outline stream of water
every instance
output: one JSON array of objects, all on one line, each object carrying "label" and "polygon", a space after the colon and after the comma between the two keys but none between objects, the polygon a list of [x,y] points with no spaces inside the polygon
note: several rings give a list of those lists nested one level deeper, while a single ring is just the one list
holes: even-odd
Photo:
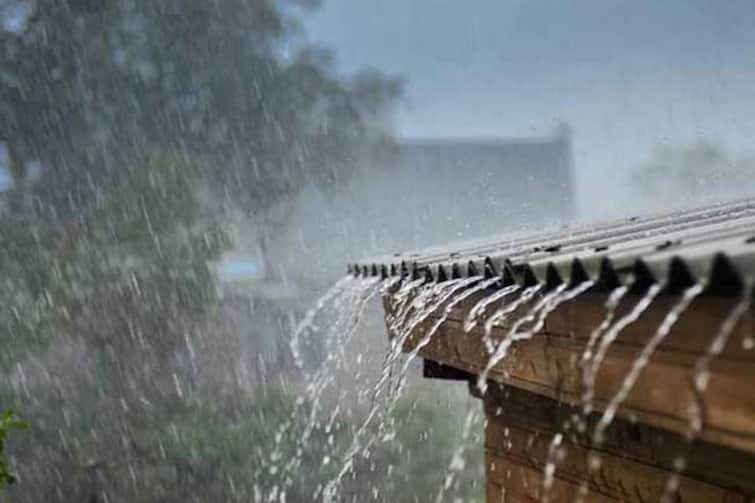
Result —
[{"label": "stream of water", "polygon": [[663,289],[663,284],[652,284],[644,295],[627,314],[617,320],[603,332],[597,334],[598,342],[598,347],[591,359],[585,362],[585,370],[583,404],[583,415],[585,419],[593,410],[593,403],[595,391],[595,380],[599,369],[602,364],[608,350],[611,345],[625,328],[639,319],[642,314],[649,308],[653,301]]},{"label": "stream of water", "polygon": [[608,404],[594,431],[593,438],[594,444],[599,445],[603,442],[606,429],[610,426],[620,405],[624,402],[636,383],[641,373],[648,363],[658,347],[670,333],[672,328],[698,295],[704,290],[704,283],[699,283],[685,290],[680,299],[665,316],[653,335],[634,360],[628,373],[625,377],[620,387]]},{"label": "stream of water", "polygon": [[685,447],[676,457],[673,472],[669,477],[665,485],[663,494],[660,500],[663,503],[671,503],[679,488],[682,473],[686,467],[689,454],[695,442],[704,430],[706,421],[706,413],[704,396],[707,389],[710,377],[709,367],[712,361],[717,357],[722,354],[737,326],[742,319],[753,306],[753,285],[748,283],[743,297],[734,306],[723,321],[711,340],[704,354],[698,358],[694,365],[691,382],[692,398],[689,405],[689,423],[685,438],[686,442]]},{"label": "stream of water", "polygon": [[[345,476],[353,474],[357,457],[367,457],[377,442],[390,442],[396,436],[392,414],[403,394],[411,365],[439,333],[452,315],[464,333],[471,333],[483,319],[482,339],[489,356],[478,376],[476,384],[480,392],[485,393],[490,372],[505,358],[514,343],[531,338],[542,332],[549,315],[564,303],[576,299],[594,286],[593,280],[569,288],[565,283],[545,293],[541,284],[525,288],[516,285],[500,287],[500,278],[487,279],[476,276],[439,283],[395,277],[386,280],[345,278],[333,285],[305,315],[292,334],[290,346],[297,366],[305,370],[303,349],[315,333],[323,339],[327,356],[321,365],[306,375],[307,385],[301,403],[308,402],[306,427],[298,440],[298,452],[289,460],[282,459],[282,448],[270,453],[270,470],[283,470],[294,478],[314,431],[321,427],[329,431],[341,411],[340,400],[323,420],[322,399],[326,389],[336,385],[334,374],[353,365],[343,349],[359,329],[363,311],[372,299],[379,295],[387,305],[385,320],[389,336],[389,345],[376,378],[369,388],[359,393],[370,404],[351,436],[350,445],[339,458],[323,461],[336,464],[337,470],[332,479],[314,489],[314,497],[324,502],[339,502],[340,489]],[[577,364],[582,370],[581,414],[572,415],[550,442],[544,467],[542,501],[548,501],[559,461],[565,456],[565,438],[572,428],[584,433],[589,424],[588,417],[594,412],[596,379],[611,347],[626,327],[635,322],[646,312],[664,288],[665,284],[654,284],[622,315],[617,317],[618,308],[631,289],[622,285],[608,294],[602,320],[589,334]],[[606,431],[658,348],[668,336],[679,319],[705,288],[700,282],[686,289],[633,360],[618,389],[605,406],[591,434],[593,451],[588,455],[587,475],[580,487],[581,498],[587,494],[589,481],[600,467],[602,461],[596,451],[605,440]],[[707,390],[710,362],[722,352],[739,321],[752,307],[753,299],[748,295],[734,307],[712,339],[706,353],[697,360],[693,374],[693,399],[690,405],[689,439],[691,444],[704,428],[705,412],[702,397]],[[449,462],[445,478],[435,497],[436,502],[442,502],[464,468],[463,448],[461,444]],[[677,490],[687,453],[680,453],[676,474],[669,478],[664,495],[672,495]],[[468,439],[474,426],[479,425],[479,413],[471,409],[465,418],[462,439]],[[291,421],[282,423],[275,440],[277,446],[292,429]],[[494,341],[495,329],[504,326],[505,334]],[[316,320],[328,316],[328,322],[319,327]],[[487,310],[495,305],[494,311],[486,318]]]}]

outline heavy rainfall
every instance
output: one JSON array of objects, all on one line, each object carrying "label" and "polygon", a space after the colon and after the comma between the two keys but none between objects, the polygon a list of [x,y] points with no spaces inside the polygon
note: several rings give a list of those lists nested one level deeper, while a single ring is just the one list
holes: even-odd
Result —
[{"label": "heavy rainfall", "polygon": [[[579,253],[598,222],[622,218],[621,235],[646,241],[696,229],[697,217],[712,225],[755,215],[755,118],[755,4],[749,1],[571,2],[404,0],[0,0],[0,413],[0,500],[14,502],[493,502],[494,464],[486,462],[491,418],[488,401],[515,370],[520,344],[540,338],[554,316],[600,289],[601,300],[574,361],[581,390],[557,432],[540,446],[546,454],[532,480],[540,501],[567,501],[558,473],[577,437],[589,438],[584,476],[573,481],[576,500],[589,500],[606,478],[601,451],[653,357],[711,287],[708,277],[647,282],[640,272],[605,289],[605,272],[568,278],[512,280],[492,256],[506,252],[505,258]],[[691,485],[684,469],[697,440],[707,440],[705,403],[711,370],[753,308],[748,277],[693,359],[691,399],[668,473],[649,494],[669,502]],[[451,333],[483,356],[474,375],[432,374],[427,351],[463,351],[433,346]],[[624,332],[652,314],[652,325],[608,397],[601,381]],[[734,342],[749,352],[755,343],[747,337]],[[505,428],[508,449],[522,448]],[[644,501],[640,489],[625,501]],[[544,439],[532,435],[525,451]]]}]

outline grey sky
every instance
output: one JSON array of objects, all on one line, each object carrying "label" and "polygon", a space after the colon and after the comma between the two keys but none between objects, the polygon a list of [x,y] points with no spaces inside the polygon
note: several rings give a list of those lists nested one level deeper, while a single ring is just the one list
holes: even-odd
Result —
[{"label": "grey sky", "polygon": [[746,0],[590,1],[450,0],[324,0],[323,8],[306,23],[310,38],[336,49],[340,68],[346,73],[367,65],[407,77],[407,97],[397,116],[397,130],[406,137],[514,136],[548,134],[559,119],[572,124],[575,135],[575,161],[582,200],[594,201],[584,210],[610,213],[623,203],[621,185],[628,170],[646,159],[659,143],[685,144],[706,138],[736,153],[753,153],[752,141],[755,136],[755,1]]}]

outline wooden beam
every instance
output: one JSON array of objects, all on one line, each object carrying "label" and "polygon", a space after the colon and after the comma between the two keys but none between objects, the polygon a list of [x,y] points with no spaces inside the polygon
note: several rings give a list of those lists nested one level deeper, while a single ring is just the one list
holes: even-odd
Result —
[{"label": "wooden beam", "polygon": [[[619,410],[619,415],[681,434],[688,432],[690,423],[689,407],[693,400],[692,385],[694,365],[707,348],[721,323],[734,303],[731,299],[701,299],[685,314],[653,356]],[[593,295],[568,303],[548,317],[543,330],[528,340],[514,343],[508,355],[491,370],[489,379],[572,404],[579,404],[585,391],[581,358],[589,335],[605,316],[602,306],[605,297]],[[755,352],[744,348],[742,342],[753,335],[753,317],[751,311],[740,321],[722,355],[711,362],[709,384],[703,400],[706,410],[706,424],[702,435],[707,441],[755,453],[755,396],[750,387],[755,380]],[[625,329],[608,351],[595,380],[595,405],[599,411],[615,396],[636,357],[675,300],[663,298],[639,320]],[[454,311],[419,353],[422,357],[473,375],[479,374],[488,362],[489,354],[484,346],[482,328],[478,327],[470,333],[464,333],[461,321],[472,306],[473,300]],[[404,351],[413,350],[437,319],[436,313],[415,329],[405,342]],[[491,335],[496,343],[505,337],[509,326],[493,328]],[[618,310],[617,317],[626,312],[638,299],[629,297]],[[520,314],[531,310],[531,305],[522,307]]]},{"label": "wooden beam", "polygon": [[[595,450],[589,436],[572,429],[566,430],[562,427],[576,411],[561,403],[513,388],[495,387],[485,399],[487,423],[485,444],[489,460],[488,472],[493,482],[503,485],[501,469],[490,467],[490,458],[499,465],[523,467],[539,474],[540,487],[532,488],[528,495],[537,498],[542,496],[542,478],[553,436],[563,432],[564,456],[557,465],[555,488],[578,486],[585,483],[589,493],[598,497],[630,502],[659,501],[669,478],[673,475],[676,459],[685,454],[688,464],[681,477],[678,496],[683,502],[742,501],[755,494],[755,482],[750,475],[755,472],[755,460],[751,456],[710,444],[699,443],[688,453],[688,445],[683,437],[655,428],[619,419],[609,428],[605,442]],[[591,454],[597,454],[601,460],[601,468],[590,473],[588,462]],[[593,424],[599,419],[594,413],[588,420]],[[570,501],[554,497],[551,501]]]}]

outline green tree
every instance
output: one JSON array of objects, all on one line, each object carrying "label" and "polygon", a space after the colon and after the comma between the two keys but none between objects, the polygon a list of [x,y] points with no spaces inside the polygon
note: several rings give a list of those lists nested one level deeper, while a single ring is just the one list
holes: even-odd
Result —
[{"label": "green tree", "polygon": [[[217,193],[253,213],[308,183],[331,185],[346,177],[360,164],[354,160],[375,153],[388,138],[379,125],[380,112],[398,94],[398,83],[371,71],[346,80],[334,73],[329,52],[297,40],[299,25],[291,7],[271,0],[226,0],[210,2],[195,0],[106,0],[99,2],[83,0],[4,0],[6,19],[15,12],[17,29],[0,31],[0,139],[7,144],[17,178],[23,178],[31,161],[39,162],[43,173],[36,188],[45,207],[58,211],[75,210],[92,200],[101,184],[131,152],[153,145],[185,152],[204,165],[203,175]],[[313,7],[315,2],[287,2]]]},{"label": "green tree", "polygon": [[16,483],[16,476],[11,472],[7,462],[3,455],[5,448],[5,443],[8,432],[14,429],[19,430],[28,430],[30,426],[26,422],[15,417],[13,411],[9,409],[5,411],[0,419],[0,486]]},{"label": "green tree", "polygon": [[[0,326],[4,342],[0,358],[0,403],[31,419],[35,427],[11,445],[21,483],[7,490],[8,501],[250,501],[256,486],[267,488],[281,482],[261,463],[275,427],[294,405],[291,396],[268,389],[251,396],[234,382],[231,368],[214,377],[202,361],[218,357],[219,347],[231,346],[218,313],[218,286],[214,263],[231,244],[221,213],[229,205],[257,218],[270,205],[310,184],[335,188],[363,164],[357,160],[382,155],[390,141],[380,118],[400,89],[397,82],[370,71],[346,79],[335,73],[329,53],[298,38],[297,12],[317,5],[312,1],[232,0],[0,0],[0,141],[8,150],[16,188],[3,195],[10,209],[0,215]],[[312,443],[323,447],[304,459],[311,470],[289,501],[307,501],[319,472],[326,436]]]},{"label": "green tree", "polygon": [[183,397],[192,393],[192,350],[217,305],[213,262],[229,243],[221,224],[200,217],[196,186],[196,169],[180,156],[160,152],[144,156],[140,163],[120,170],[109,179],[99,201],[73,219],[54,225],[40,218],[7,216],[0,227],[3,254],[1,262],[6,281],[1,288],[3,329],[13,344],[2,352],[8,373],[1,400],[21,409],[39,425],[20,442],[16,453],[22,478],[26,483],[10,492],[24,501],[99,498],[108,490],[127,497],[121,478],[126,465],[140,466],[160,457],[156,445],[140,446],[138,437],[179,419]]}]

